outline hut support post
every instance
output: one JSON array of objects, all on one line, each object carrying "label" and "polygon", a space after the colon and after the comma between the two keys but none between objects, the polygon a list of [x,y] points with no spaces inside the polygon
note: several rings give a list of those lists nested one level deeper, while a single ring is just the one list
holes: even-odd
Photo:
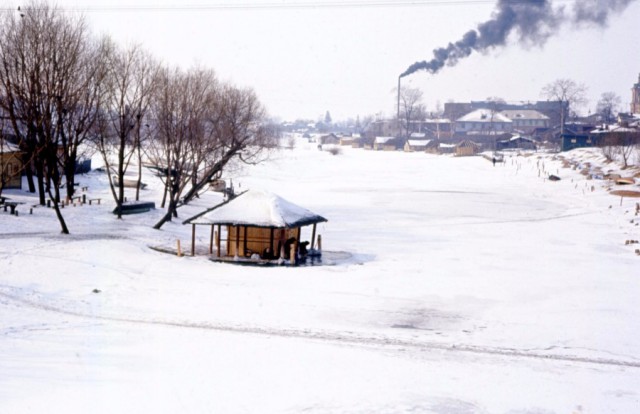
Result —
[{"label": "hut support post", "polygon": [[269,247],[271,256],[274,257],[275,257],[274,250],[274,228],[270,228],[270,243]]},{"label": "hut support post", "polygon": [[317,224],[315,223],[314,222],[312,230],[311,245],[311,249],[314,249],[315,244],[316,230]]},{"label": "hut support post", "polygon": [[191,251],[191,255],[192,257],[195,256],[195,241],[196,225],[194,224],[192,224],[192,230]]},{"label": "hut support post", "polygon": [[238,257],[239,257],[240,237],[240,226],[236,226],[236,235],[235,256]]},{"label": "hut support post", "polygon": [[243,231],[243,255],[246,256],[247,250],[247,226],[244,226]]},{"label": "hut support post", "polygon": [[216,226],[212,225],[210,231],[210,241],[209,250],[209,254],[212,255],[213,251],[214,233],[215,233],[214,229],[215,227]]},{"label": "hut support post", "polygon": [[291,265],[296,265],[296,257],[297,243],[293,243],[290,247],[290,253],[289,251],[290,257],[290,261]]},{"label": "hut support post", "polygon": [[217,257],[221,257],[221,226],[222,225],[218,224],[217,236],[216,239]]}]

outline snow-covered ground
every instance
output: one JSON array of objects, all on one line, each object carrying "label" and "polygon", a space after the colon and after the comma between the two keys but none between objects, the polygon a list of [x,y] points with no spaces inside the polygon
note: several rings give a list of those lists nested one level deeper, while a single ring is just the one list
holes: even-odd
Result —
[{"label": "snow-covered ground", "polygon": [[[73,234],[62,236],[52,209],[30,206],[36,202],[23,192],[5,191],[3,195],[23,202],[18,218],[0,211],[0,413],[456,413],[551,414],[640,412],[640,257],[633,252],[640,246],[624,242],[640,239],[640,216],[635,216],[636,199],[611,196],[608,181],[586,180],[578,168],[563,168],[561,160],[549,154],[513,155],[494,167],[483,157],[458,158],[420,153],[376,152],[346,148],[337,156],[300,141],[294,150],[279,151],[266,163],[244,169],[232,176],[236,189],[266,189],[329,219],[319,227],[324,249],[349,257],[332,266],[258,268],[210,262],[206,257],[178,257],[151,250],[148,245],[174,246],[179,238],[188,253],[191,229],[180,221],[220,201],[220,195],[211,193],[180,211],[181,218],[158,231],[151,229],[162,210],[115,220],[105,178],[95,171],[78,179],[90,198],[103,197],[101,205],[66,207],[63,212]],[[612,170],[594,151],[581,150],[562,155],[583,163],[589,161]],[[160,202],[160,181],[148,174],[144,199]],[[209,233],[197,233],[199,245],[208,245]],[[546,181],[547,174],[560,175],[562,181]]]}]

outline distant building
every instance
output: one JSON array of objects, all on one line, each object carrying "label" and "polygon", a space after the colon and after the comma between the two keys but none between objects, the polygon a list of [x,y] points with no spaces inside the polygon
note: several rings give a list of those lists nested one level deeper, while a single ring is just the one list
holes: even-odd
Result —
[{"label": "distant building", "polygon": [[417,139],[410,139],[405,142],[404,147],[404,151],[407,152],[425,152],[431,140]]},{"label": "distant building", "polygon": [[322,145],[331,145],[331,144],[335,145],[340,144],[340,139],[336,134],[332,133],[329,134],[325,135],[324,135],[320,137],[320,139],[319,143]]},{"label": "distant building", "polygon": [[599,137],[591,133],[592,127],[588,127],[581,124],[574,124],[572,125],[565,125],[564,133],[561,134],[560,145],[561,151],[568,151],[577,148],[592,147],[597,146]]},{"label": "distant building", "polygon": [[478,109],[456,120],[454,128],[456,133],[462,133],[466,134],[475,133],[490,134],[510,132],[513,130],[513,121],[500,113],[486,109]]},{"label": "distant building", "polygon": [[464,140],[458,144],[455,148],[455,152],[457,156],[470,156],[477,155],[480,151],[481,146],[473,141],[468,140]]},{"label": "distant building", "polygon": [[450,119],[446,118],[436,118],[432,119],[428,119],[424,121],[425,132],[435,139],[450,139],[453,134],[453,125]]},{"label": "distant building", "polygon": [[390,141],[394,140],[394,137],[390,136],[376,136],[373,142],[373,149],[376,150],[381,150],[385,149],[385,147]]},{"label": "distant building", "polygon": [[513,123],[513,130],[527,134],[529,134],[540,128],[548,128],[550,125],[550,118],[538,111],[529,109],[509,109],[499,112],[503,115],[510,119]]}]

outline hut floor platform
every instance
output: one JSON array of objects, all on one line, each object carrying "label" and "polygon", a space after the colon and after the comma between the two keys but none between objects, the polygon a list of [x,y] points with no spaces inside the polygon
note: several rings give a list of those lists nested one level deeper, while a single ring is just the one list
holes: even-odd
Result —
[{"label": "hut floor platform", "polygon": [[[211,255],[208,248],[204,247],[200,248],[196,248],[195,257],[204,257],[213,262],[234,264],[238,265],[262,267],[290,266],[332,266],[345,263],[351,263],[353,258],[352,254],[347,252],[327,251],[323,251],[321,255],[310,255],[300,260],[294,265],[287,260],[282,260],[278,259],[274,260],[256,259],[240,257],[226,256],[217,257],[216,250]],[[149,248],[162,253],[178,256],[177,246],[159,245],[150,245]],[[184,257],[192,257],[190,247],[182,248],[181,255]]]}]

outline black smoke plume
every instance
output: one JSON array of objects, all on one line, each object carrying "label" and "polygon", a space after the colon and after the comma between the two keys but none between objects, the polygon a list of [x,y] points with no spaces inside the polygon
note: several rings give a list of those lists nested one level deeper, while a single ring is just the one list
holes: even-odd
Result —
[{"label": "black smoke plume", "polygon": [[549,37],[556,33],[559,27],[565,23],[573,23],[579,25],[590,25],[605,26],[608,22],[611,12],[618,13],[624,10],[633,0],[577,0],[569,14],[564,7],[554,8],[549,0],[499,0],[491,19],[479,25],[476,29],[468,31],[460,40],[445,47],[433,50],[433,58],[429,61],[416,62],[399,76],[403,77],[409,75],[419,70],[425,70],[431,73],[436,73],[445,66],[454,66],[459,60],[469,56],[473,52],[485,52],[497,47],[504,46],[513,32],[517,37],[517,41],[526,45],[543,45]]}]

